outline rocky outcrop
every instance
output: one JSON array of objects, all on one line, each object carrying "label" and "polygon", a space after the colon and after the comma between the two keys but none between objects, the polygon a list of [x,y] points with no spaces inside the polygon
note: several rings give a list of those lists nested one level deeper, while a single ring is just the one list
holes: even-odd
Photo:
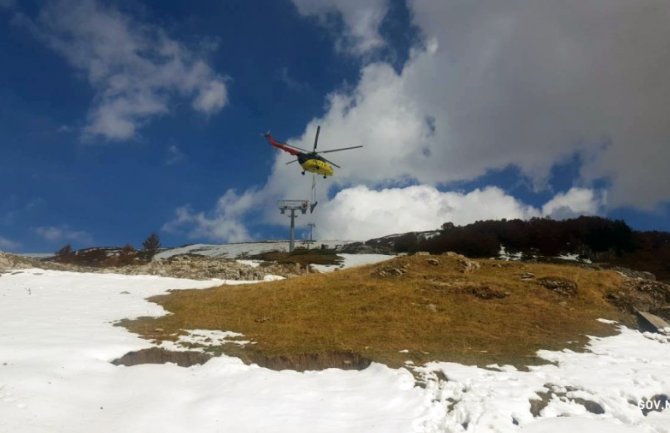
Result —
[{"label": "rocky outcrop", "polygon": [[467,274],[472,273],[480,269],[480,263],[476,261],[470,259],[460,254],[452,252],[447,252],[442,254],[453,259],[457,260],[459,268],[461,272]]},{"label": "rocky outcrop", "polygon": [[375,268],[372,274],[374,276],[384,278],[394,277],[398,277],[404,275],[407,271],[409,267],[409,264],[405,263],[399,266],[389,265],[385,265]]},{"label": "rocky outcrop", "polygon": [[643,311],[654,311],[662,309],[670,304],[670,284],[648,279],[640,278],[633,278],[625,277],[624,282],[617,288],[608,293],[607,298],[609,301],[622,310],[629,313],[634,314],[636,310]]},{"label": "rocky outcrop", "polygon": [[154,275],[179,278],[200,279],[210,279],[214,278],[232,280],[263,280],[270,275],[289,277],[309,272],[309,268],[294,264],[279,264],[271,262],[264,262],[254,266],[228,259],[189,255],[175,256],[168,259],[158,260],[143,264],[136,264],[119,267],[92,267],[30,259],[8,254],[0,253],[0,273],[16,269],[35,268],[81,272],[104,273],[115,273],[131,275]]},{"label": "rocky outcrop", "polygon": [[537,279],[536,282],[540,285],[562,296],[572,297],[577,295],[577,286],[576,282],[566,278],[560,277],[543,277]]},{"label": "rocky outcrop", "polygon": [[0,253],[0,272],[5,272],[13,270],[21,269],[34,268],[44,268],[42,261],[25,257],[4,253]]}]

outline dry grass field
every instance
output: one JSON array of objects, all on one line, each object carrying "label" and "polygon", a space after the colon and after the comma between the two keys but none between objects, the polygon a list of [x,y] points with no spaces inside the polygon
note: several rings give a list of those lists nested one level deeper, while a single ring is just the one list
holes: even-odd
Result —
[{"label": "dry grass field", "polygon": [[309,368],[301,364],[307,356],[321,368],[338,365],[337,358],[343,354],[398,367],[409,361],[419,364],[434,360],[451,361],[480,365],[509,363],[520,366],[538,363],[535,353],[539,349],[582,348],[589,335],[607,335],[615,332],[614,327],[595,320],[605,318],[631,324],[632,317],[618,310],[605,299],[606,294],[622,284],[623,277],[615,272],[575,266],[482,260],[474,263],[458,255],[423,256],[416,255],[396,258],[387,262],[324,274],[312,274],[281,281],[239,286],[224,286],[207,290],[186,290],[152,298],[172,314],[157,318],[142,318],[121,323],[132,331],[152,340],[175,339],[174,334],[186,329],[218,329],[239,332],[256,343],[242,347],[230,343],[217,349],[245,360],[276,368]]}]

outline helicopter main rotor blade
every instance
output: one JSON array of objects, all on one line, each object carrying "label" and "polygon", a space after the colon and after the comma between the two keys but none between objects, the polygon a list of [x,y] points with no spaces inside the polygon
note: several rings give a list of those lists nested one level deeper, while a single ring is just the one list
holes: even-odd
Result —
[{"label": "helicopter main rotor blade", "polygon": [[320,126],[321,125],[317,126],[317,131],[315,137],[314,145],[312,153],[313,152],[315,152],[317,147],[318,140],[320,131]]},{"label": "helicopter main rotor blade", "polygon": [[338,168],[342,168],[340,166],[329,160],[325,158],[321,157],[324,160],[330,164]]},{"label": "helicopter main rotor blade", "polygon": [[298,159],[297,159],[290,161],[285,164],[287,165],[294,163],[299,161],[298,160]]},{"label": "helicopter main rotor blade", "polygon": [[341,151],[359,148],[361,148],[364,146],[360,145],[358,146],[354,146],[350,147],[333,149],[316,152],[316,153],[320,154],[321,153],[328,153]]}]

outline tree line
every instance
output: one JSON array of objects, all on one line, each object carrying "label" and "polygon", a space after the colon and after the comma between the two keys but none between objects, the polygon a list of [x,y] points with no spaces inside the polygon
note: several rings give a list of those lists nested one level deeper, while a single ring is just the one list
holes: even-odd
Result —
[{"label": "tree line", "polygon": [[[407,233],[396,238],[392,242],[391,248],[396,252],[413,253],[419,251],[426,251],[435,254],[452,251],[471,257],[497,257],[502,247],[510,254],[521,254],[522,258],[541,257],[553,257],[563,254],[577,254],[582,258],[597,262],[604,262],[652,272],[662,279],[670,279],[670,233],[654,231],[634,231],[624,221],[592,216],[583,216],[577,218],[562,220],[555,220],[544,218],[478,221],[464,226],[457,226],[449,222],[443,224],[438,233],[430,235],[423,233]],[[378,244],[382,239],[367,241],[372,245]]]},{"label": "tree line", "polygon": [[[70,244],[65,245],[56,252],[53,260],[62,263],[68,263],[86,266],[123,266],[133,264],[149,262],[160,249],[161,245],[160,238],[156,233],[151,233],[142,243],[142,249],[138,250],[134,248],[131,244],[127,244],[119,250],[118,248],[90,248],[78,250],[74,250]],[[113,251],[112,255],[109,251]]]}]

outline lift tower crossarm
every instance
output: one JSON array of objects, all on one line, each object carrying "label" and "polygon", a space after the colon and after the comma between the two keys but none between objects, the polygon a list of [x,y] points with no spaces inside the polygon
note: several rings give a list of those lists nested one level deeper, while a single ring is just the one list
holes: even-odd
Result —
[{"label": "lift tower crossarm", "polygon": [[296,215],[296,211],[300,211],[302,214],[306,214],[307,210],[309,207],[309,202],[302,200],[282,200],[278,202],[278,206],[281,214],[285,214],[288,210],[290,221],[290,231],[289,252],[292,252],[294,250],[295,238],[295,218],[299,215]]}]

